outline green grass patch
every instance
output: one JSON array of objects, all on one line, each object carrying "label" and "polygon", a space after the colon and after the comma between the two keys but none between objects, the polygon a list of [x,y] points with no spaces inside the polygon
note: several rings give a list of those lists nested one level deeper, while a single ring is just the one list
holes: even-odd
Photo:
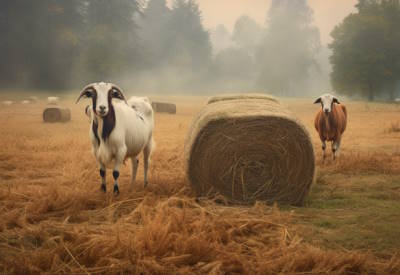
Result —
[{"label": "green grass patch", "polygon": [[319,244],[329,248],[362,249],[370,250],[378,253],[400,251],[400,175],[362,175],[352,176],[337,174],[323,174],[319,173],[303,208],[290,209],[295,211],[294,220],[300,236],[307,241],[314,244]]}]

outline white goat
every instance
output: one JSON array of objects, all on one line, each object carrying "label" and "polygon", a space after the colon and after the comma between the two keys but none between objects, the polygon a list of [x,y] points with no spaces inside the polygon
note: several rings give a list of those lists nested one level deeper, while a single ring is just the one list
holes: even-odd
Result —
[{"label": "white goat", "polygon": [[143,99],[130,99],[130,103],[136,105],[140,106],[140,110],[131,107],[125,99],[121,89],[114,84],[102,82],[90,84],[83,89],[77,101],[84,97],[92,98],[92,103],[91,108],[86,107],[85,112],[91,120],[90,135],[92,143],[92,151],[96,158],[100,166],[100,175],[102,179],[101,189],[106,192],[106,166],[114,160],[113,175],[114,181],[114,193],[119,193],[118,179],[120,167],[126,158],[131,158],[132,165],[131,188],[133,188],[139,162],[137,157],[143,150],[144,160],[144,186],[146,187],[148,183],[147,176],[151,152],[154,147],[153,134],[154,123],[152,106]]},{"label": "white goat", "polygon": [[49,97],[47,97],[47,103],[50,105],[58,105],[59,103],[59,99],[60,99],[59,97],[51,96]]}]

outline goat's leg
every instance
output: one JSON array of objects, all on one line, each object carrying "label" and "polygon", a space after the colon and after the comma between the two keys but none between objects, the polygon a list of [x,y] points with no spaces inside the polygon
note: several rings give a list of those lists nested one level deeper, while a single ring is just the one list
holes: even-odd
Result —
[{"label": "goat's leg", "polygon": [[133,190],[133,186],[136,178],[137,172],[139,161],[137,158],[138,157],[132,157],[131,160],[132,169],[131,182],[131,190]]},{"label": "goat's leg", "polygon": [[118,195],[119,193],[119,189],[118,180],[120,173],[119,174],[120,168],[121,166],[124,161],[127,150],[126,147],[121,147],[117,152],[115,156],[115,162],[113,171],[114,185],[114,191],[113,189],[114,194]]},{"label": "goat's leg", "polygon": [[101,190],[104,192],[106,192],[106,168],[104,164],[100,163],[100,170],[99,170],[102,181],[101,186]]},{"label": "goat's leg", "polygon": [[326,162],[325,161],[326,155],[326,150],[325,152],[326,148],[326,141],[324,140],[322,140],[322,144],[323,156],[322,163]]},{"label": "goat's leg", "polygon": [[339,152],[341,140],[339,139],[335,141],[332,144],[333,159],[335,160],[337,156],[338,157],[339,156]]},{"label": "goat's leg", "polygon": [[144,186],[145,188],[148,184],[148,178],[147,173],[148,175],[148,169],[150,161],[150,157],[152,149],[153,144],[153,140],[151,139],[148,145],[144,148],[143,152],[144,162]]}]

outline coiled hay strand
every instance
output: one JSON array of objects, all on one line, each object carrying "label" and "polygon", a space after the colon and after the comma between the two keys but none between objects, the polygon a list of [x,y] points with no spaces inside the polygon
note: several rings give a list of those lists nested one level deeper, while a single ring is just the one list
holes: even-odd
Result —
[{"label": "coiled hay strand", "polygon": [[240,95],[226,98],[218,97],[210,99],[208,104],[202,109],[195,119],[189,132],[185,145],[186,175],[197,194],[201,196],[219,193],[237,203],[251,203],[257,200],[262,200],[270,203],[277,202],[285,204],[301,205],[313,181],[315,165],[313,148],[308,132],[300,122],[273,97],[258,95]]},{"label": "coiled hay strand", "polygon": [[254,94],[231,94],[215,96],[210,98],[209,99],[207,103],[208,104],[209,104],[221,101],[234,100],[254,99],[256,99],[269,100],[277,103],[280,104],[278,99],[276,97],[269,95],[260,94],[256,94],[252,93]]},{"label": "coiled hay strand", "polygon": [[43,121],[46,122],[54,123],[57,122],[67,122],[71,120],[71,113],[69,109],[55,106],[53,107],[54,106],[50,107],[47,107],[43,112]]}]

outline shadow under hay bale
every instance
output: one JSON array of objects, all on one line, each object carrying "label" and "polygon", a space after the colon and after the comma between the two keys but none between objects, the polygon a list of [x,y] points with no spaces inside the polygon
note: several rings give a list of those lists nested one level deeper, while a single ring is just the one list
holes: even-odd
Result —
[{"label": "shadow under hay bale", "polygon": [[172,103],[154,102],[152,102],[152,107],[155,112],[162,113],[176,114],[176,105]]},{"label": "shadow under hay bale", "polygon": [[71,113],[69,109],[67,108],[52,106],[51,107],[47,107],[43,112],[43,121],[46,122],[52,123],[61,122],[67,122],[71,120]]},{"label": "shadow under hay bale", "polygon": [[208,103],[200,112],[195,119],[189,132],[185,145],[185,158],[187,178],[198,195],[212,195],[216,193],[220,193],[236,203],[251,203],[257,200],[261,200],[271,203],[276,202],[301,206],[313,180],[315,167],[313,147],[308,133],[304,126],[295,119],[275,98],[261,95],[240,95],[238,96],[216,97],[210,99]]}]

